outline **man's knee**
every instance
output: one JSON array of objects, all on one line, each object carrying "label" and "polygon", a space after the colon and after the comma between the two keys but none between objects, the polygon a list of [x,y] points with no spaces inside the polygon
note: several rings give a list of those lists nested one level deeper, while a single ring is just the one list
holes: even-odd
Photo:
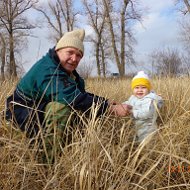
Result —
[{"label": "man's knee", "polygon": [[53,124],[58,126],[57,127],[61,126],[65,126],[67,123],[71,113],[71,108],[68,106],[58,102],[51,102],[47,104],[45,108],[45,114],[46,124],[55,123]]}]

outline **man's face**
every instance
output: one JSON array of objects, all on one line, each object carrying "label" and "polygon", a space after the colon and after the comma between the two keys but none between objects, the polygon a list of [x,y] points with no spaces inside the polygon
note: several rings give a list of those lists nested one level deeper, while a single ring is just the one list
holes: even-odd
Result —
[{"label": "man's face", "polygon": [[69,74],[73,72],[77,67],[79,63],[82,58],[83,55],[82,54],[79,50],[75,48],[70,47],[68,48],[64,48],[57,51],[57,54],[59,58],[60,62],[62,66]]},{"label": "man's face", "polygon": [[149,92],[148,88],[146,86],[142,85],[137,85],[139,86],[135,86],[135,88],[133,90],[133,94],[138,98],[142,98],[148,94]]}]

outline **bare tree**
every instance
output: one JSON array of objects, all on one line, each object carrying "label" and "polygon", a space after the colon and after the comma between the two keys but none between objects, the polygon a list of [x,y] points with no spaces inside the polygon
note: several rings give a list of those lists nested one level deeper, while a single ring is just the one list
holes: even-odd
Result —
[{"label": "bare tree", "polygon": [[106,74],[106,49],[107,49],[106,45],[105,24],[106,13],[103,5],[101,0],[95,0],[90,1],[88,0],[84,0],[82,1],[85,8],[85,14],[87,17],[89,25],[92,27],[95,33],[95,36],[90,36],[89,39],[94,45],[96,50],[95,53],[97,70],[98,76],[101,76],[102,73],[105,78]]},{"label": "bare tree", "polygon": [[175,0],[175,2],[180,11],[185,15],[185,14],[189,13],[190,15],[190,0]]},{"label": "bare tree", "polygon": [[186,5],[186,7],[189,13],[190,13],[190,1],[188,0],[183,0],[185,5]]},{"label": "bare tree", "polygon": [[109,28],[110,37],[111,41],[111,45],[114,53],[114,57],[121,77],[125,75],[125,66],[127,62],[127,64],[134,63],[133,54],[133,45],[135,41],[135,40],[132,33],[130,29],[130,21],[135,20],[139,20],[140,22],[141,16],[140,11],[136,9],[135,2],[135,0],[125,0],[121,1],[107,0],[103,0],[104,5],[106,13],[106,18],[107,24]]},{"label": "bare tree", "polygon": [[183,50],[183,63],[185,66],[186,70],[185,70],[188,75],[190,74],[190,23],[185,21],[185,23],[183,20],[183,25],[181,22],[181,38],[183,45],[184,49]]},{"label": "bare tree", "polygon": [[[183,20],[179,22],[180,26],[181,32],[180,30],[181,35],[181,39],[184,43],[186,47],[190,50],[190,44],[189,46],[190,42],[190,20],[188,17],[187,19],[183,19]],[[184,15],[188,13],[190,13],[190,0],[175,0],[176,5],[179,9]],[[187,17],[182,17],[185,18]]]},{"label": "bare tree", "polygon": [[190,19],[186,20],[184,20],[180,22],[180,38],[184,45],[185,50],[189,52],[187,53],[190,53]]},{"label": "bare tree", "polygon": [[168,48],[164,50],[158,50],[154,51],[151,55],[152,61],[152,65],[158,74],[166,76],[175,76],[182,73],[183,70],[182,65],[182,58],[178,50],[176,49]]},{"label": "bare tree", "polygon": [[[184,50],[183,61],[187,69],[185,70],[188,71],[188,75],[190,73],[189,70],[190,64],[189,59],[190,61],[190,18],[188,17],[189,15],[183,17],[179,23],[180,33],[180,39],[184,46]],[[176,5],[181,12],[185,15],[189,13],[190,14],[190,0],[175,0]]]},{"label": "bare tree", "polygon": [[9,67],[8,65],[9,71],[9,76],[17,77],[17,67],[15,58],[16,38],[20,40],[24,36],[30,35],[28,34],[29,30],[34,28],[34,26],[33,25],[29,23],[28,19],[24,15],[24,14],[27,10],[31,9],[34,4],[38,2],[38,0],[1,0],[1,6],[3,7],[2,11],[0,15],[0,29],[5,31],[7,36],[8,36],[8,45],[7,43],[9,54]]},{"label": "bare tree", "polygon": [[53,31],[54,34],[52,35],[54,40],[58,41],[61,38],[65,31],[66,32],[70,31],[74,28],[76,20],[78,13],[74,8],[74,0],[56,0],[54,1],[49,1],[48,3],[48,7],[44,7],[38,6],[35,7],[36,10],[42,13],[47,22],[47,23]]},{"label": "bare tree", "polygon": [[6,55],[6,45],[4,37],[2,33],[0,33],[0,53],[1,67],[1,80],[3,80],[4,82],[5,78],[5,69]]}]

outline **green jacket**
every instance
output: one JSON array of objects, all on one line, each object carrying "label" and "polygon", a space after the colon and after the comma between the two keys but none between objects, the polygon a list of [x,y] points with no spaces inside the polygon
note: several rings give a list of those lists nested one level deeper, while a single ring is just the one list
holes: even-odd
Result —
[{"label": "green jacket", "polygon": [[76,71],[73,71],[72,76],[73,77],[69,76],[59,63],[59,59],[54,49],[50,49],[49,52],[32,67],[19,82],[13,94],[7,98],[6,107],[6,119],[10,120],[14,119],[14,123],[18,125],[22,131],[27,131],[27,137],[33,137],[38,133],[39,129],[39,120],[42,127],[43,128],[45,124],[44,119],[44,111],[46,106],[49,102],[56,101],[75,109],[75,110],[79,110],[88,114],[91,107],[93,103],[98,104],[98,108],[97,115],[98,116],[104,113],[108,105],[107,101],[103,98],[87,92],[85,90],[84,80],[80,77]]},{"label": "green jacket", "polygon": [[19,95],[25,99],[31,100],[37,103],[41,101],[42,102],[47,102],[56,101],[68,105],[72,106],[74,109],[83,111],[84,112],[88,110],[92,106],[93,102],[101,105],[98,112],[98,115],[104,113],[108,105],[107,101],[103,98],[87,92],[85,90],[85,84],[83,79],[79,75],[75,70],[73,73],[73,77],[69,76],[59,63],[59,59],[54,49],[50,49],[48,53],[39,60],[25,75],[20,81],[16,89]]}]

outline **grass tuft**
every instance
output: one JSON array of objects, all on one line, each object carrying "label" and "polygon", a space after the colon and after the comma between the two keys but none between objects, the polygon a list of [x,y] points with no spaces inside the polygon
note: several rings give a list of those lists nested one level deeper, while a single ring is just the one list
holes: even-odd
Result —
[{"label": "grass tuft", "polygon": [[[160,131],[151,138],[146,139],[143,143],[137,144],[134,140],[134,131],[132,127],[132,121],[129,117],[123,118],[116,118],[107,114],[100,118],[96,118],[97,108],[93,106],[89,119],[83,115],[79,115],[80,119],[80,123],[71,129],[72,141],[63,146],[61,158],[52,166],[42,164],[36,160],[36,155],[39,150],[37,145],[31,147],[30,142],[19,130],[14,128],[1,117],[0,121],[1,125],[0,130],[0,148],[1,152],[0,157],[0,189],[7,190],[19,190],[17,189],[37,190],[41,189],[45,190],[62,189],[67,190],[72,189],[76,190],[97,189],[114,190],[112,189],[125,190],[139,190],[143,189],[152,190],[166,190],[190,189],[190,150],[189,146],[190,142],[190,87],[186,84],[190,83],[190,78],[164,78],[153,80],[153,86],[155,91],[163,97],[164,101],[164,105],[160,112],[160,117],[158,121]],[[126,79],[115,79],[109,80],[97,79],[87,81],[87,88],[90,92],[121,102],[125,101],[131,94],[130,84],[130,80]],[[0,98],[1,102],[0,107],[2,117],[5,106],[5,99],[11,94],[15,87],[17,81],[6,81],[1,84]]]}]

